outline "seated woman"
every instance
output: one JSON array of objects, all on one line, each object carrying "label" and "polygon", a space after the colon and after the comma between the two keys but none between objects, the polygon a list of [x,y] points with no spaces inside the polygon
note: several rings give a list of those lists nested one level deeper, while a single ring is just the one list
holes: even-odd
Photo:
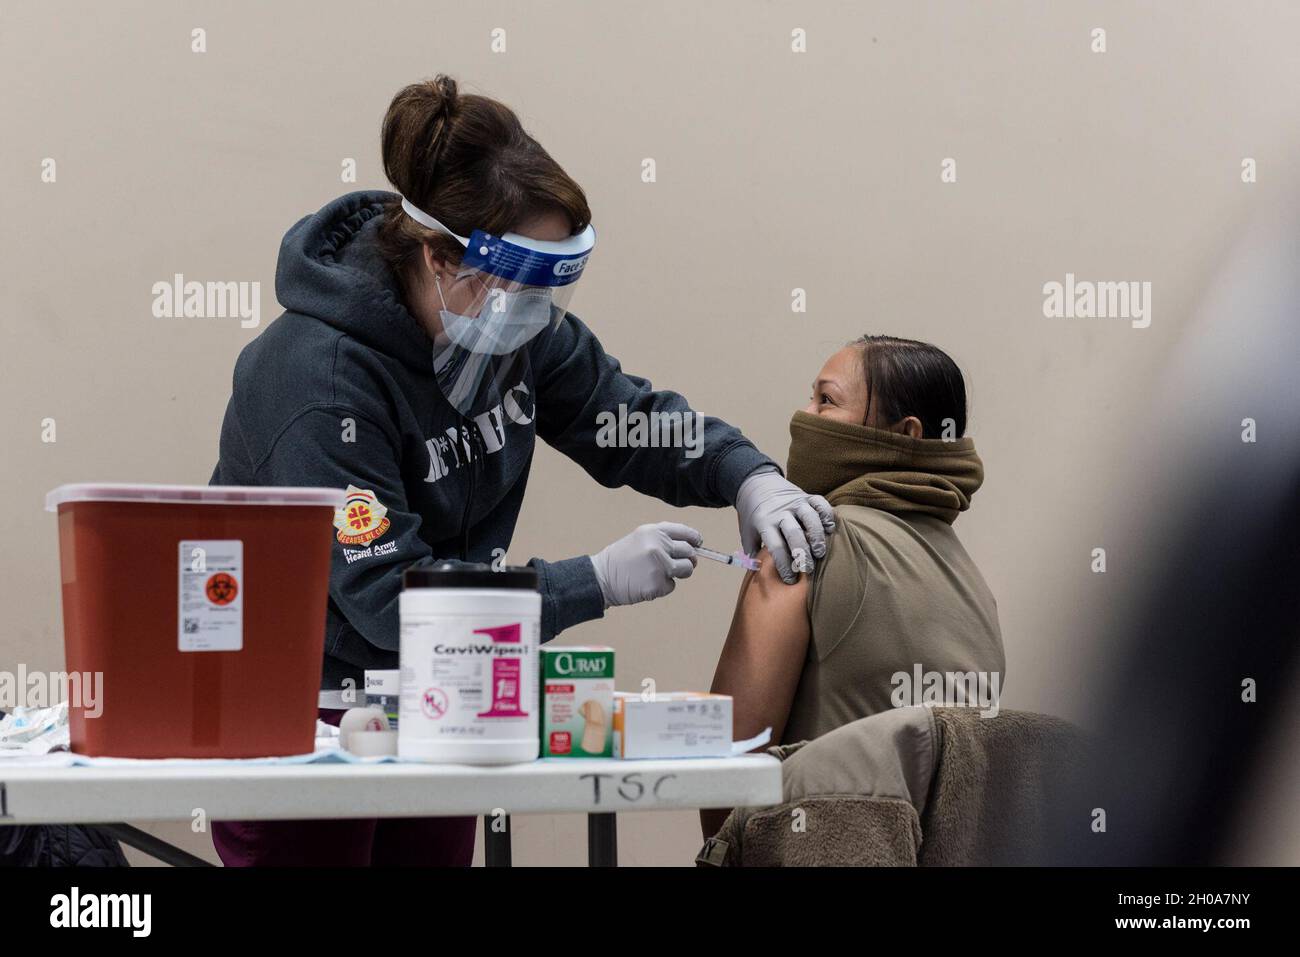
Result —
[{"label": "seated woman", "polygon": [[[839,726],[896,706],[891,697],[904,684],[893,676],[905,672],[909,689],[915,671],[997,674],[1000,687],[1004,658],[995,599],[951,526],[983,481],[983,467],[972,440],[966,436],[966,393],[962,374],[951,358],[934,345],[886,336],[865,336],[831,356],[817,377],[810,403],[792,418],[787,478],[808,492],[824,495],[835,509],[837,530],[827,538],[827,553],[793,586],[782,584],[770,559],[745,577],[711,690],[734,696],[736,738],[743,739],[772,726],[774,744],[813,739]],[[726,812],[704,812],[705,837],[715,833]],[[910,692],[899,704],[913,704]]]}]

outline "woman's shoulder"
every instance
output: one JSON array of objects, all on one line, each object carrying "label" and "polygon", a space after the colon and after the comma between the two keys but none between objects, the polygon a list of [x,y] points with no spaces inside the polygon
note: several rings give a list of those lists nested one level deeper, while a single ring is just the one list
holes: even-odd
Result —
[{"label": "woman's shoulder", "polygon": [[941,518],[921,512],[895,512],[862,505],[836,505],[834,509],[838,526],[849,530],[851,534],[898,535],[914,537],[919,534],[927,537],[937,534],[947,537],[953,534],[952,526]]},{"label": "woman's shoulder", "polygon": [[918,512],[897,513],[860,505],[838,505],[833,508],[836,516],[836,530],[829,538],[825,563],[831,567],[852,566],[858,569],[857,576],[864,578],[868,567],[879,563],[877,558],[889,563],[903,561],[912,564],[921,564],[938,560],[946,561],[963,560],[964,548],[950,524],[934,516]]}]

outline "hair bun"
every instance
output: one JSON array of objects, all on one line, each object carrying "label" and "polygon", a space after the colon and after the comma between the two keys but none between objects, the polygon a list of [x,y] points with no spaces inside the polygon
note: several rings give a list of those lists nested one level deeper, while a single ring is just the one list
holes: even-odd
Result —
[{"label": "hair bun", "polygon": [[389,180],[400,193],[418,203],[431,194],[440,156],[449,137],[452,124],[460,106],[458,86],[455,79],[445,74],[439,74],[432,79],[408,85],[395,96],[385,116],[381,138],[384,169]]},{"label": "hair bun", "polygon": [[434,107],[434,113],[445,119],[450,118],[455,109],[458,99],[458,85],[454,78],[444,74],[439,74],[432,81],[428,81],[425,85],[428,93],[438,101]]},{"label": "hair bun", "polygon": [[[579,232],[591,222],[591,211],[583,190],[523,128],[517,115],[505,104],[474,92],[461,93],[456,79],[441,73],[403,87],[393,98],[384,117],[381,137],[383,168],[395,191],[463,236],[477,229],[500,235],[542,212],[559,211],[567,217],[571,232]],[[420,225],[394,200],[386,203],[377,241],[387,263],[403,283],[423,281],[426,250],[432,250],[440,260],[455,264],[465,252],[458,239]]]}]

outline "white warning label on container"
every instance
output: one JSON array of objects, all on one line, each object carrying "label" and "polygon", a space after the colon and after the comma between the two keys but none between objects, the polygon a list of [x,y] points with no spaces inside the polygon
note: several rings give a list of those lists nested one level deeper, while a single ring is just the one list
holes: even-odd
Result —
[{"label": "white warning label on container", "polygon": [[238,651],[242,649],[242,629],[244,590],[242,540],[187,540],[179,543],[178,624],[178,648],[181,652]]}]

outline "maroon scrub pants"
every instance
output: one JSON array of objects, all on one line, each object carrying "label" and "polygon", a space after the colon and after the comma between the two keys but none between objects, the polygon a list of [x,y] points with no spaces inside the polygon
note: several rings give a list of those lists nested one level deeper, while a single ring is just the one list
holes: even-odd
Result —
[{"label": "maroon scrub pants", "polygon": [[[439,818],[400,818],[213,822],[213,844],[225,866],[470,866],[473,856],[476,822],[475,817],[447,817]],[[319,713],[322,720],[337,726],[344,711],[322,709]]]}]

